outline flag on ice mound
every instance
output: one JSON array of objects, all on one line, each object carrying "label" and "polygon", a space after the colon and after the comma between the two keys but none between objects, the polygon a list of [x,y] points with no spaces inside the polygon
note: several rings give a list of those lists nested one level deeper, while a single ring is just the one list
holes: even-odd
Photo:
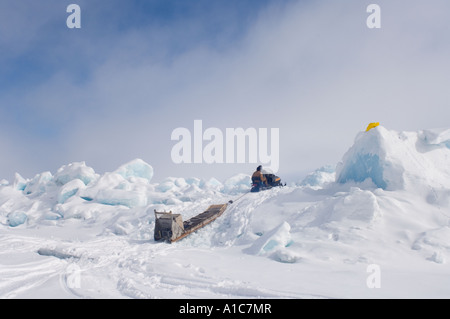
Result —
[{"label": "flag on ice mound", "polygon": [[343,156],[342,162],[338,163],[336,170],[336,182],[345,183],[351,181],[360,183],[369,180],[377,187],[388,190],[409,189],[414,189],[426,187],[450,187],[450,137],[449,130],[432,130],[416,132],[399,132],[388,130],[380,125],[368,131],[359,133],[356,137],[354,144]]}]

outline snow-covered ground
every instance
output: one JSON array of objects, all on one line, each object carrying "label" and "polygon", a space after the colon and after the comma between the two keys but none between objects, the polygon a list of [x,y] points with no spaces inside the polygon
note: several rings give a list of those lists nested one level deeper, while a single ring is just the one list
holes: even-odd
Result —
[{"label": "snow-covered ground", "polygon": [[[168,178],[160,183],[152,183],[153,167],[139,159],[126,163],[115,171],[101,175],[82,162],[65,165],[53,173],[43,172],[28,180],[17,174],[14,181],[0,180],[0,297],[6,298],[450,298],[450,148],[450,130],[425,130],[418,132],[396,132],[380,127],[358,134],[353,145],[344,155],[341,164],[320,168],[298,183],[258,193],[249,193],[250,177],[242,173],[225,181],[176,178]],[[153,241],[154,210],[179,213],[187,219],[200,213],[212,204],[226,203],[234,200],[222,216],[213,223],[172,245]]]}]

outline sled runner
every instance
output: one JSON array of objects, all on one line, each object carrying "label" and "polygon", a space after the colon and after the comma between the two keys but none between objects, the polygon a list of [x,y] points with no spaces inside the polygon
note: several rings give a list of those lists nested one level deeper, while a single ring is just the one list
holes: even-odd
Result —
[{"label": "sled runner", "polygon": [[215,220],[226,210],[228,204],[221,204],[217,205],[211,205],[206,211],[183,222],[181,214],[174,214],[171,212],[157,212],[155,209],[155,224],[154,237],[155,241],[159,241],[163,240],[172,243],[177,241],[185,237]]}]

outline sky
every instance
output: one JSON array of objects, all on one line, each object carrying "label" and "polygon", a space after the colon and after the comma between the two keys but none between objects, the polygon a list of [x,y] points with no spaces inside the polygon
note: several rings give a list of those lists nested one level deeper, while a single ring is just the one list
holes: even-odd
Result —
[{"label": "sky", "polygon": [[[325,165],[336,165],[353,142],[355,136],[372,121],[397,131],[449,127],[450,103],[450,24],[448,18],[450,4],[447,0],[347,1],[267,0],[84,0],[2,0],[0,4],[0,178],[13,182],[16,171],[27,179],[46,170],[55,173],[62,165],[82,161],[99,173],[110,171],[135,158],[140,158],[154,167],[156,181],[172,176],[226,179],[240,173],[251,174],[259,163],[174,163],[170,153],[177,142],[170,138],[176,128],[187,128],[194,136],[194,120],[202,120],[203,131],[213,127],[223,132],[224,146],[227,128],[279,129],[279,175],[287,182],[296,182],[307,173]],[[77,3],[81,9],[81,29],[69,29],[66,24],[68,4]],[[368,17],[367,6],[375,2],[381,9],[381,29],[368,29],[366,22]]]}]

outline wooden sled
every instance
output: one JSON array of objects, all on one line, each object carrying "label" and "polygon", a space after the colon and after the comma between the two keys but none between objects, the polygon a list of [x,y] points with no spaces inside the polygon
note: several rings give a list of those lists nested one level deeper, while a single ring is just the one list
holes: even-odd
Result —
[{"label": "wooden sled", "polygon": [[172,243],[177,241],[185,237],[210,223],[222,215],[227,208],[227,204],[222,204],[209,206],[207,210],[200,214],[188,220],[183,222],[181,214],[174,214],[171,212],[157,212],[155,209],[155,224],[154,237],[155,241],[159,241],[163,240]]}]

